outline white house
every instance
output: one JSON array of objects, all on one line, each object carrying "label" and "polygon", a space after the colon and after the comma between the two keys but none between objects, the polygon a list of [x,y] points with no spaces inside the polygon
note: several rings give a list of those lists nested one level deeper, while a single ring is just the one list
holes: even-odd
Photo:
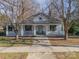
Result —
[{"label": "white house", "polygon": [[[19,36],[64,36],[64,32],[62,22],[59,20],[55,18],[50,18],[46,15],[42,13],[37,13],[39,14],[34,15],[31,17],[22,21],[21,24],[21,26],[19,30]],[[12,28],[12,26],[8,25],[6,27],[6,36],[15,36],[16,35]]]}]

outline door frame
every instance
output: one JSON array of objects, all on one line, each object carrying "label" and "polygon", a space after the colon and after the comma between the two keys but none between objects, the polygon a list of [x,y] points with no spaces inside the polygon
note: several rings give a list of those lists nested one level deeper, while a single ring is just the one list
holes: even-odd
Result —
[{"label": "door frame", "polygon": [[[46,27],[45,25],[36,25],[36,32],[36,36],[46,36]],[[37,31],[39,31],[37,28],[39,27],[37,26],[42,26],[43,30],[42,28],[42,31],[45,31],[45,34],[39,34],[41,35],[37,34]]]}]

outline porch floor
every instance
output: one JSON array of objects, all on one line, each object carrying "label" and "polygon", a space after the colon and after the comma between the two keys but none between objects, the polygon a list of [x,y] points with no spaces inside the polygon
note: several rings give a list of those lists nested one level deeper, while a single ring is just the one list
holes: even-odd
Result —
[{"label": "porch floor", "polygon": [[[33,39],[33,38],[40,38],[43,39],[43,38],[45,39],[45,38],[47,39],[48,38],[48,39],[63,39],[64,38],[64,36],[19,36],[19,38],[25,38],[25,39],[32,38]],[[9,37],[9,38],[15,38],[15,36],[5,36],[5,37]],[[3,36],[4,37],[4,36]]]},{"label": "porch floor", "polygon": [[42,40],[40,39],[45,40],[47,39],[48,41],[48,39],[53,40],[51,39],[55,40],[53,39],[58,40],[63,40],[65,38],[62,36],[23,36],[25,37],[20,36],[20,38],[25,39],[34,39],[38,40],[36,39]]}]

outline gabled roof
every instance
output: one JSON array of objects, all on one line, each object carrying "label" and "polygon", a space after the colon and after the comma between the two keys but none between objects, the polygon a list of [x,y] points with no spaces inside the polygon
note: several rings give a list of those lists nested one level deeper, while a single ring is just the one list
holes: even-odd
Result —
[{"label": "gabled roof", "polygon": [[[38,13],[38,14],[33,15],[30,17],[22,21],[21,24],[60,24],[61,22],[61,21],[55,18],[51,17],[51,18],[47,15],[42,13]],[[41,21],[35,22],[33,21],[35,17],[37,17],[40,16],[46,19],[46,21]]]}]

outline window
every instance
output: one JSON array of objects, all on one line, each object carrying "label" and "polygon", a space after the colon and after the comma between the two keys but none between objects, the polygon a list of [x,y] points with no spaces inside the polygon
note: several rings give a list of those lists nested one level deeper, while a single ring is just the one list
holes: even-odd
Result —
[{"label": "window", "polygon": [[61,30],[62,32],[64,29],[62,25]]},{"label": "window", "polygon": [[50,31],[55,31],[56,29],[56,25],[50,25]]},{"label": "window", "polygon": [[25,25],[25,31],[32,31],[32,26],[30,25]]},{"label": "window", "polygon": [[39,16],[39,20],[42,20],[41,16],[40,18]]},{"label": "window", "polygon": [[9,25],[8,27],[8,31],[12,31],[13,30],[12,26]]}]

